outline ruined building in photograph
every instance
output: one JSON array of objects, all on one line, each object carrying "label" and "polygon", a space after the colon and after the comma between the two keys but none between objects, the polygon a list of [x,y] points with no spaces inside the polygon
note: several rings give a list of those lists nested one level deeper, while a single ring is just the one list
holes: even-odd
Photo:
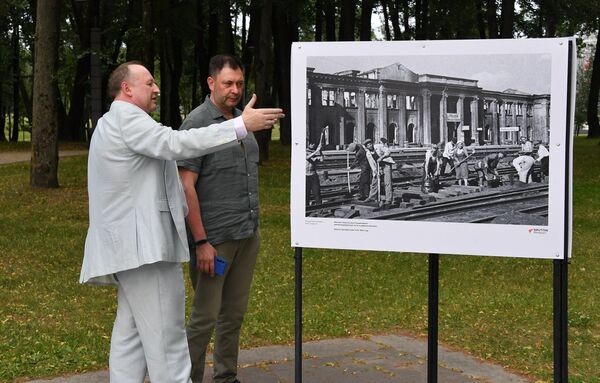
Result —
[{"label": "ruined building in photograph", "polygon": [[307,68],[307,140],[316,142],[323,137],[326,149],[341,149],[353,142],[361,142],[368,138],[376,140],[384,136],[392,145],[397,147],[426,146],[456,137],[467,145],[510,145],[518,143],[519,136],[524,136],[533,141],[549,142],[550,94],[528,94],[515,89],[500,91],[487,90],[478,86],[478,80],[429,74],[417,74],[399,62],[391,65],[362,72],[351,70],[331,74],[314,72],[314,68]]}]

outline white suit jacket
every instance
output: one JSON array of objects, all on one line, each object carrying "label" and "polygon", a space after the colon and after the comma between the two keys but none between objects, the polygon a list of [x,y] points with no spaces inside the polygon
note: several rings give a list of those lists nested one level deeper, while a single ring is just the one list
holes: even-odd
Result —
[{"label": "white suit jacket", "polygon": [[178,174],[175,160],[201,156],[233,145],[237,140],[234,124],[231,120],[205,128],[177,131],[156,122],[145,112],[133,104],[121,101],[114,101],[109,110],[98,122],[90,144],[88,166],[89,224],[80,279],[80,283],[109,284],[115,283],[113,273],[161,261],[182,262],[190,260],[184,218],[187,213],[187,207]]}]

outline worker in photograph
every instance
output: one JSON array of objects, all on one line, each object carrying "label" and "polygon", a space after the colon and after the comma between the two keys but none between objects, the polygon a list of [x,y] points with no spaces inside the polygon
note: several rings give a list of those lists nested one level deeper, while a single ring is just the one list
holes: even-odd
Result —
[{"label": "worker in photograph", "polygon": [[321,189],[319,177],[317,170],[318,164],[324,162],[324,157],[321,149],[322,147],[320,142],[318,146],[314,143],[309,143],[306,150],[306,190],[305,194],[306,202],[306,206],[309,206],[311,194],[312,194],[312,199],[316,205],[320,205],[322,202],[320,187]]},{"label": "worker in photograph", "polygon": [[475,164],[475,169],[477,173],[479,186],[488,187],[488,180],[494,181],[499,178],[498,168],[499,162],[506,156],[501,152],[490,154],[479,160]]},{"label": "worker in photograph", "polygon": [[474,150],[469,154],[468,148],[465,148],[464,142],[460,141],[457,145],[453,155],[454,167],[456,178],[458,185],[468,186],[468,158],[472,156],[474,152]]},{"label": "worker in photograph", "polygon": [[383,175],[384,183],[384,193],[385,191],[384,207],[390,207],[393,201],[392,174],[392,168],[395,163],[391,156],[391,152],[389,148],[387,138],[381,137],[379,143],[373,146],[378,157],[377,160],[378,166],[381,171]]}]

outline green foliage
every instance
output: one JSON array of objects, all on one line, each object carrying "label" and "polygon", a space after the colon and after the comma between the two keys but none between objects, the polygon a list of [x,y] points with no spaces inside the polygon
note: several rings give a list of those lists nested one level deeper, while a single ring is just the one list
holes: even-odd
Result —
[{"label": "green foliage", "polygon": [[587,110],[593,63],[593,57],[587,56],[583,56],[579,62],[577,70],[577,76],[575,108],[575,120],[576,132],[579,132],[583,125],[587,123]]}]

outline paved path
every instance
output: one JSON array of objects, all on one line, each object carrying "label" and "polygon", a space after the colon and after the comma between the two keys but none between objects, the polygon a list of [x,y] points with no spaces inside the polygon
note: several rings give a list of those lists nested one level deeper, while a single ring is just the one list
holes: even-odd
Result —
[{"label": "paved path", "polygon": [[[335,383],[339,382],[362,383],[390,383],[395,382],[412,383],[427,382],[426,341],[398,335],[386,335],[361,338],[335,339],[303,343],[303,353],[302,380],[307,383]],[[294,345],[260,347],[241,351],[239,361],[239,380],[244,383],[294,383]],[[528,383],[532,381],[508,372],[499,366],[477,360],[460,352],[450,351],[440,346],[438,364],[438,383]],[[49,380],[36,380],[29,383],[108,383],[108,370],[59,378]],[[206,374],[204,383],[211,382]]]},{"label": "paved path", "polygon": [[[31,159],[31,152],[0,152],[0,164],[5,164],[19,162],[29,162]],[[60,150],[59,153],[59,157],[66,157],[71,156],[82,155],[87,154],[87,150]]]}]

